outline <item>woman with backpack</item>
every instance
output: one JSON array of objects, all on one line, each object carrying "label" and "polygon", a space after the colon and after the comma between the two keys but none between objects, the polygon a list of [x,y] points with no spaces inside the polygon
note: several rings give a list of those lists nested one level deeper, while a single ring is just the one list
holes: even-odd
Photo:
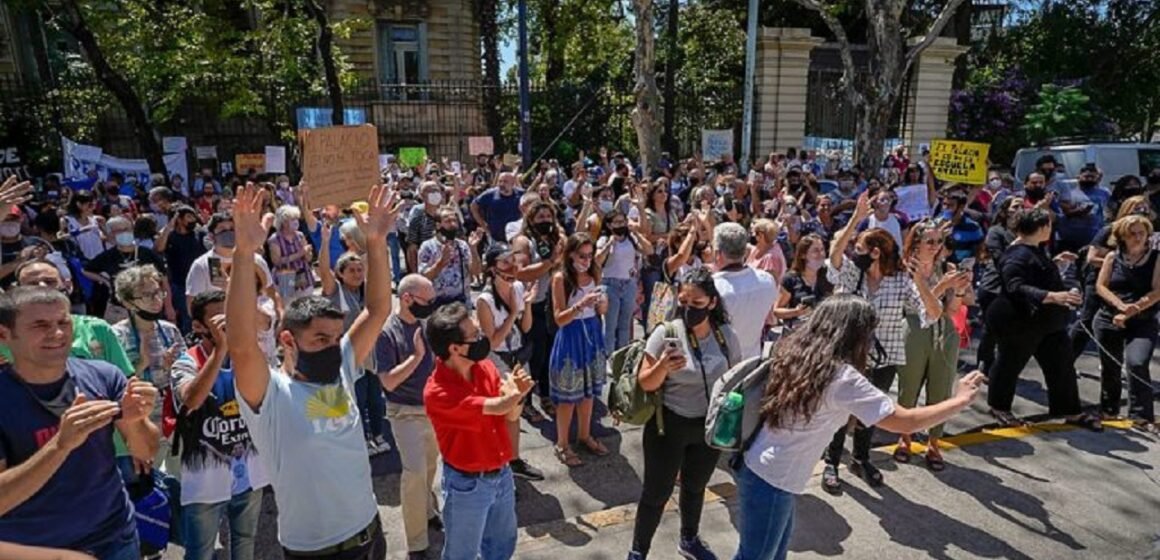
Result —
[{"label": "woman with backpack", "polygon": [[609,353],[630,343],[632,339],[632,320],[637,310],[636,299],[641,266],[645,256],[652,253],[652,244],[637,232],[631,230],[627,216],[619,210],[613,210],[604,221],[605,235],[598,240],[595,258],[602,271],[601,283],[608,297],[608,312],[605,317],[604,335],[606,348]]},{"label": "woman with backpack", "polygon": [[984,375],[976,371],[959,380],[954,396],[936,404],[912,409],[897,405],[868,378],[873,340],[879,317],[872,302],[853,294],[838,294],[827,299],[814,310],[807,322],[779,341],[769,367],[761,409],[762,425],[736,473],[740,501],[740,546],[734,560],[780,560],[786,557],[794,520],[794,499],[805,490],[818,456],[836,429],[844,429],[851,414],[864,423],[899,433],[915,432],[946,421],[968,406],[983,385]]},{"label": "woman with backpack", "polygon": [[699,537],[699,526],[706,488],[721,452],[708,446],[705,440],[705,427],[712,387],[730,368],[741,360],[739,345],[709,268],[699,267],[687,271],[679,280],[676,319],[658,326],[649,336],[638,376],[639,386],[647,392],[660,392],[660,406],[655,413],[662,416],[664,433],[653,419],[646,423],[643,435],[644,463],[643,488],[636,517],[632,549],[628,556],[629,560],[647,559],[653,538],[678,475],[681,479],[679,504],[681,523],[678,553],[687,558],[714,558],[708,547]]},{"label": "woman with backpack", "polygon": [[549,363],[549,375],[551,399],[556,408],[556,423],[557,441],[555,452],[557,459],[570,468],[584,464],[571,448],[569,440],[573,413],[578,411],[577,439],[592,453],[600,456],[608,454],[608,450],[590,434],[594,399],[600,394],[606,378],[605,367],[607,356],[601,318],[608,310],[608,301],[600,284],[601,270],[595,259],[595,245],[588,235],[579,232],[568,238],[564,248],[561,270],[553,275],[551,287],[554,318],[558,327],[552,347]]}]

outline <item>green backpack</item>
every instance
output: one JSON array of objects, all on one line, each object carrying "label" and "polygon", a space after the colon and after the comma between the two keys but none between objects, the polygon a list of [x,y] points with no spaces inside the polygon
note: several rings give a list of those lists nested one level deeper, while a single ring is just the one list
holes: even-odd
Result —
[{"label": "green backpack", "polygon": [[[644,425],[655,416],[659,433],[664,434],[663,414],[656,414],[663,402],[661,389],[648,393],[638,383],[638,374],[643,363],[647,341],[647,336],[613,352],[608,362],[611,381],[608,400],[608,407],[615,421],[635,425]],[[676,336],[672,323],[665,321],[664,325],[666,337],[672,338]]]}]

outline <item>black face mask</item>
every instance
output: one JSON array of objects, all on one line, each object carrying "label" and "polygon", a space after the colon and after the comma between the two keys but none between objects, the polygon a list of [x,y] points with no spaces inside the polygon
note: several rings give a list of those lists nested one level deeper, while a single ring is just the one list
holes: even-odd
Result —
[{"label": "black face mask", "polygon": [[874,261],[873,257],[868,253],[858,253],[852,258],[853,262],[858,269],[864,272],[870,268]]},{"label": "black face mask", "polygon": [[552,234],[555,230],[555,224],[552,222],[541,222],[533,224],[533,228],[535,232],[541,235],[548,235]]},{"label": "black face mask", "polygon": [[472,362],[478,362],[484,360],[490,355],[491,349],[490,341],[487,337],[481,336],[473,342],[469,343],[469,347],[465,357]]},{"label": "black face mask", "polygon": [[698,325],[708,319],[709,315],[709,309],[700,307],[682,306],[678,308],[678,316],[683,319],[686,327],[690,328]]},{"label": "black face mask", "polygon": [[624,237],[628,235],[628,226],[620,226],[618,227],[611,227],[610,230],[615,236]]},{"label": "black face mask", "polygon": [[338,380],[341,371],[342,355],[340,344],[336,344],[311,353],[298,348],[295,370],[309,382],[319,384],[333,384]]},{"label": "black face mask", "polygon": [[1038,202],[1044,199],[1046,195],[1046,191],[1043,189],[1025,189],[1025,196],[1029,201],[1034,202]]},{"label": "black face mask", "polygon": [[749,243],[752,245],[756,245],[758,244],[758,240],[756,235],[750,235],[749,238]]},{"label": "black face mask", "polygon": [[1077,182],[1079,186],[1084,189],[1090,189],[1094,187],[1098,184],[1098,181],[1090,180],[1081,180]]},{"label": "black face mask", "polygon": [[425,304],[421,304],[414,300],[409,307],[410,313],[417,319],[426,319],[436,310],[437,306],[435,302],[431,301]]},{"label": "black face mask", "polygon": [[440,228],[439,231],[440,235],[444,237],[447,240],[453,240],[457,238],[459,234],[459,228]]},{"label": "black face mask", "polygon": [[137,309],[132,312],[145,321],[154,322],[158,321],[164,318],[164,311],[153,312],[141,309]]}]

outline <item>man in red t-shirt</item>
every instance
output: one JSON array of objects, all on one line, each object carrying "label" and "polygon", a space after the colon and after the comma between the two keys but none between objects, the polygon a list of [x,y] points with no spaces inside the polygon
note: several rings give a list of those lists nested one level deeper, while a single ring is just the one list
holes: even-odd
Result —
[{"label": "man in red t-shirt", "polygon": [[514,555],[516,540],[515,493],[512,471],[508,465],[513,453],[505,424],[520,417],[522,400],[532,389],[533,383],[528,374],[519,366],[508,379],[501,379],[495,366],[489,359],[490,343],[462,303],[451,303],[440,308],[428,319],[426,330],[428,344],[437,358],[435,368],[424,389],[424,403],[445,463],[442,477],[445,535],[443,558],[453,560],[482,558],[486,560],[508,559]]}]

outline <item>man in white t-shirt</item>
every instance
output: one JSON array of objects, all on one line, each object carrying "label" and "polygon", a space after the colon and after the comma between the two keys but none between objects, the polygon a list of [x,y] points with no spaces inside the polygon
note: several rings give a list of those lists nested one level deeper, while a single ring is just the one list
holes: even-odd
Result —
[{"label": "man in white t-shirt", "polygon": [[[199,294],[214,289],[226,289],[228,272],[225,268],[232,262],[235,245],[235,226],[230,214],[219,213],[211,217],[207,227],[210,239],[213,243],[213,248],[193,261],[186,279],[186,299],[187,305]],[[272,287],[272,278],[268,265],[260,255],[255,255],[255,263],[262,276],[266,288]]]},{"label": "man in white t-shirt", "polygon": [[[355,217],[367,240],[365,307],[347,330],[344,324],[345,314],[329,299],[319,296],[303,296],[287,304],[277,335],[284,357],[280,368],[271,368],[260,348],[254,323],[258,305],[256,283],[248,281],[230,281],[226,305],[226,331],[239,406],[259,458],[268,472],[278,511],[279,540],[286,560],[328,557],[383,560],[387,552],[373,489],[362,420],[353,399],[355,378],[363,373],[361,365],[373,351],[380,331],[391,311],[391,274],[386,237],[394,228],[397,214],[395,194],[385,187],[374,186],[367,198],[369,212]],[[261,197],[251,184],[238,195],[234,211],[237,249],[233,262],[233,279],[246,280],[255,276],[255,254],[265,242],[267,232],[261,225]]]},{"label": "man in white t-shirt", "polygon": [[744,263],[748,246],[748,232],[742,225],[727,221],[715,227],[713,240],[718,272],[714,274],[715,284],[730,318],[730,322],[740,342],[742,359],[750,358],[761,354],[765,326],[772,317],[773,306],[778,297],[779,287],[771,274],[748,267]]}]

